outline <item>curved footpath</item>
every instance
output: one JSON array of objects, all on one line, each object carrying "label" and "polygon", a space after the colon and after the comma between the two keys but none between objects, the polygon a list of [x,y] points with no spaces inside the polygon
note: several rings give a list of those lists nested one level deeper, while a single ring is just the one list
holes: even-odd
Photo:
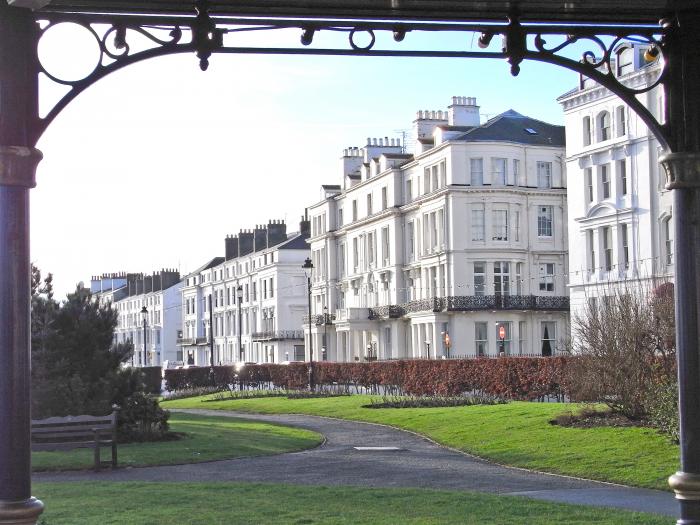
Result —
[{"label": "curved footpath", "polygon": [[[210,482],[231,481],[266,482],[312,485],[377,487],[418,487],[435,489],[464,490],[497,494],[522,496],[556,502],[601,506],[654,513],[678,517],[678,504],[671,493],[589,481],[563,476],[545,474],[501,466],[440,446],[415,434],[380,425],[305,415],[263,415],[217,410],[177,410],[172,411],[215,416],[235,417],[301,427],[323,434],[327,440],[322,446],[304,451],[279,455],[170,466],[119,469],[97,473],[85,471],[34,473],[33,480],[44,482],[101,480],[105,481]],[[359,451],[356,447],[390,447],[391,450],[372,449]]]}]

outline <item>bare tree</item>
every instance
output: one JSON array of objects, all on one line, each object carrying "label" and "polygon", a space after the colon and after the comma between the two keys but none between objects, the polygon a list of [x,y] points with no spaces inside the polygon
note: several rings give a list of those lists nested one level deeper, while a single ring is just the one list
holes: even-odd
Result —
[{"label": "bare tree", "polygon": [[582,401],[604,402],[613,410],[633,419],[640,419],[646,417],[648,393],[653,386],[673,374],[675,351],[673,316],[673,285],[666,283],[651,289],[643,287],[611,285],[595,298],[589,298],[582,312],[573,318],[573,352],[578,355],[572,361],[570,378],[572,398]]}]

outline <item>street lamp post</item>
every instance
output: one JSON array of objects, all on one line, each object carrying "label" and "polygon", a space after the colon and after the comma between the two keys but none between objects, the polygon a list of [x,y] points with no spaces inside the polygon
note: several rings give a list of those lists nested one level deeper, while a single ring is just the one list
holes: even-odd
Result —
[{"label": "street lamp post", "polygon": [[430,359],[430,342],[431,341],[427,340],[423,342],[425,343],[427,350],[427,359]]},{"label": "street lamp post", "polygon": [[143,359],[142,366],[147,366],[147,349],[146,334],[147,320],[148,310],[144,304],[141,311],[143,324]]},{"label": "street lamp post", "polygon": [[308,376],[309,390],[314,391],[314,378],[313,369],[314,365],[313,358],[313,349],[312,326],[311,301],[311,279],[313,271],[313,264],[310,258],[307,257],[302,267],[307,277],[308,312],[309,320],[309,357]]},{"label": "street lamp post", "polygon": [[238,338],[239,348],[238,352],[240,361],[244,361],[243,356],[242,333],[242,309],[243,287],[239,284],[236,290],[238,301]]},{"label": "street lamp post", "polygon": [[498,336],[499,334],[500,348],[499,355],[501,356],[505,356],[505,341],[506,331],[505,327],[502,323],[499,327]]}]

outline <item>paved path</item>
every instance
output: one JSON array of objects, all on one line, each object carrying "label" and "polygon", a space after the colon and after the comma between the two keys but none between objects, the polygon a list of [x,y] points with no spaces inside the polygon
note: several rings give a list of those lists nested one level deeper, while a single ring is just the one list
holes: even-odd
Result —
[{"label": "paved path", "polygon": [[[473,491],[509,495],[515,495],[550,501],[612,507],[677,516],[678,506],[672,494],[659,491],[632,488],[504,467],[445,448],[414,434],[379,425],[303,415],[258,415],[216,410],[182,410],[186,412],[207,415],[235,417],[284,424],[309,429],[324,435],[327,441],[320,447],[306,451],[270,456],[161,467],[129,468],[97,473],[86,471],[34,474],[34,481],[186,481],[190,482],[225,481],[273,482],[310,485],[381,487],[416,487]],[[395,447],[400,450],[378,450],[358,451],[354,447]]]}]

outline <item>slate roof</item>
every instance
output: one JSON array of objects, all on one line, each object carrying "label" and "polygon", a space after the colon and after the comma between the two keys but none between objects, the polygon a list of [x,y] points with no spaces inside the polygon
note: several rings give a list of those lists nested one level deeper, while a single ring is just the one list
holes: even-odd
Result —
[{"label": "slate roof", "polygon": [[307,242],[308,237],[299,234],[283,243],[276,246],[279,249],[301,249],[308,250],[310,245]]},{"label": "slate roof", "polygon": [[[530,145],[553,146],[565,146],[565,126],[554,125],[522,115],[511,109],[491,119],[481,126],[477,127],[453,139],[457,141],[486,141],[515,142]],[[532,130],[536,133],[529,133],[528,129]]]}]

